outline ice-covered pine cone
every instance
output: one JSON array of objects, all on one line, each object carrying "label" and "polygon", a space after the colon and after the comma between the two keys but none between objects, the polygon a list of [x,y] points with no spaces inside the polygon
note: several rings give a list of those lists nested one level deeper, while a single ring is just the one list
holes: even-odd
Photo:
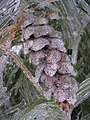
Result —
[{"label": "ice-covered pine cone", "polygon": [[48,20],[44,18],[35,16],[32,14],[27,14],[24,19],[24,21],[22,25],[22,29],[24,44],[24,54],[28,54],[29,56],[29,62],[35,65],[36,67],[35,75],[36,81],[37,82],[42,81],[48,89],[48,91],[46,92],[44,92],[44,96],[48,99],[52,98],[51,97],[51,95],[53,95],[57,101],[61,102],[66,101],[71,105],[71,104],[74,105],[76,101],[76,96],[75,94],[78,88],[78,84],[77,83],[73,77],[75,74],[74,68],[73,67],[67,54],[66,53],[66,49],[64,46],[64,44],[61,33],[60,33],[56,31],[52,27],[48,25]]}]

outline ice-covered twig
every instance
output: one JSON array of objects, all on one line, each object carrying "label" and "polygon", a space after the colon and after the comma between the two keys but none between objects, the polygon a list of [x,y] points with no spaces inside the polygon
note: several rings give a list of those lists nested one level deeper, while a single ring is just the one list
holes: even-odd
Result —
[{"label": "ice-covered twig", "polygon": [[42,87],[34,81],[34,78],[29,71],[25,66],[22,61],[15,53],[11,51],[3,45],[1,45],[0,48],[4,53],[5,54],[9,56],[14,59],[15,63],[19,66],[17,67],[20,67],[28,79],[30,80],[40,93],[42,93]]}]

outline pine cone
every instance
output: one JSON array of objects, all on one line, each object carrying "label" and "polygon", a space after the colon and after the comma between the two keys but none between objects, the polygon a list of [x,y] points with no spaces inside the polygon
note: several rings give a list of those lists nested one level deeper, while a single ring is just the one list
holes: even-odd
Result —
[{"label": "pine cone", "polygon": [[46,93],[45,91],[43,92],[45,97],[48,99],[50,99],[52,95],[53,95],[58,102],[62,102],[67,101],[70,105],[74,105],[76,101],[76,97],[75,93],[77,92],[78,86],[77,82],[76,81],[73,77],[75,74],[74,68],[73,67],[70,61],[70,59],[66,52],[66,47],[65,49],[64,44],[61,33],[60,33],[56,31],[52,27],[48,25],[48,20],[44,18],[40,17],[37,17],[31,14],[30,14],[26,16],[22,26],[23,36],[24,42],[24,53],[29,55],[29,62],[35,65],[36,67],[35,75],[36,79],[36,82],[43,82],[48,89],[48,90]]}]

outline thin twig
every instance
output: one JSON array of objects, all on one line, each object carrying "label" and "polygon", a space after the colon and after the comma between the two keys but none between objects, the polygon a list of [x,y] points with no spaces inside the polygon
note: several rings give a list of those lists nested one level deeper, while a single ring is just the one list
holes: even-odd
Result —
[{"label": "thin twig", "polygon": [[15,53],[11,51],[3,45],[1,45],[0,48],[4,53],[5,55],[9,55],[10,57],[14,59],[15,62],[18,66],[19,67],[21,68],[23,72],[26,76],[33,84],[42,95],[42,87],[34,81],[34,78],[29,71],[22,62],[22,61]]}]

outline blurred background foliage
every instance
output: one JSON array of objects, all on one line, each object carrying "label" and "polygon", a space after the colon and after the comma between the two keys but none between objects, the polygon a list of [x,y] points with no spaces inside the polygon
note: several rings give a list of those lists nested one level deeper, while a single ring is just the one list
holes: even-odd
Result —
[{"label": "blurred background foliage", "polygon": [[[6,65],[6,68],[3,75],[4,86],[7,87],[7,93],[10,93],[10,101],[8,105],[4,104],[0,107],[0,120],[90,120],[90,67],[90,1],[88,0],[59,0],[52,2],[43,2],[43,0],[27,0],[27,5],[29,9],[39,4],[39,6],[39,7],[31,11],[35,14],[39,16],[44,16],[48,17],[47,13],[53,12],[59,14],[60,18],[59,20],[57,19],[53,19],[52,21],[49,17],[49,24],[55,28],[57,30],[63,33],[63,36],[67,50],[72,62],[77,70],[77,74],[76,79],[80,84],[80,89],[77,94],[77,98],[78,98],[76,105],[73,110],[72,115],[71,112],[67,115],[61,112],[53,98],[49,101],[48,101],[43,97],[40,95],[36,89],[23,73],[21,69],[17,67],[15,63],[12,62],[12,59],[9,59],[9,64]],[[14,0],[10,1],[6,1],[11,4],[4,4],[2,3],[6,3],[5,0],[2,1],[4,2],[0,2],[0,28],[3,28],[15,22],[15,18],[20,1]],[[27,57],[23,55],[23,53],[19,56],[22,58],[23,62],[34,76],[34,72],[35,68],[33,65],[29,64]],[[7,8],[4,12],[2,12],[2,8]],[[17,42],[16,41],[13,45],[17,44]],[[21,40],[19,38],[17,41]],[[84,84],[82,82],[85,80]],[[16,14],[11,14],[14,13]]]}]

